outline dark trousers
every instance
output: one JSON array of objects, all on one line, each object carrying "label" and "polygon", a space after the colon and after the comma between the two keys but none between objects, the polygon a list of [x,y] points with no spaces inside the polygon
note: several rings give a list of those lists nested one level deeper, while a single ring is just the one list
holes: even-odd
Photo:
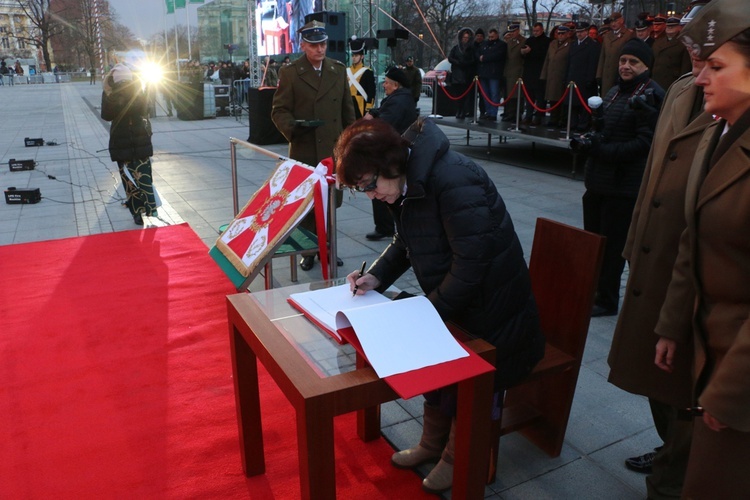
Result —
[{"label": "dark trousers", "polygon": [[[457,117],[473,116],[474,102],[474,91],[472,90],[463,97],[456,101]],[[453,84],[450,88],[450,93],[454,98],[460,96],[466,92],[472,82],[462,84]]]},{"label": "dark trousers", "polygon": [[372,199],[373,217],[375,225],[375,231],[381,234],[388,235],[394,234],[394,223],[393,218],[385,202],[376,199]]},{"label": "dark trousers", "polygon": [[583,218],[585,230],[605,236],[606,241],[602,267],[597,288],[595,304],[608,310],[618,311],[621,279],[625,261],[622,256],[636,199],[635,198],[604,195],[587,190],[583,196]]},{"label": "dark trousers", "polygon": [[664,444],[654,458],[652,472],[646,479],[648,498],[653,500],[680,499],[685,476],[692,438],[693,420],[681,420],[677,418],[678,409],[667,404],[655,400],[648,399],[656,429]]}]

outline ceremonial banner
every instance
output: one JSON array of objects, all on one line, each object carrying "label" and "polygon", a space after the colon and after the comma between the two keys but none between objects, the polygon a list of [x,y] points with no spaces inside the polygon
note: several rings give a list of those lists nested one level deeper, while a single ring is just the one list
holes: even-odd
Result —
[{"label": "ceremonial banner", "polygon": [[252,196],[250,200],[218,239],[215,246],[244,277],[250,276],[258,265],[262,265],[267,257],[279,244],[283,242],[312,207],[314,198],[315,186],[327,186],[325,169],[316,169],[289,159],[282,162],[259,190]]}]

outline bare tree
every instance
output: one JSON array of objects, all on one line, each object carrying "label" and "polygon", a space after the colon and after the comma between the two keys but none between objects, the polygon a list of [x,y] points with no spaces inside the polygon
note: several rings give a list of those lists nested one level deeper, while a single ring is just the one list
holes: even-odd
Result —
[{"label": "bare tree", "polygon": [[[553,15],[555,11],[565,0],[535,0],[535,14],[539,12],[545,12],[546,14],[545,32],[549,33],[550,29],[550,25],[552,21]],[[525,4],[528,0],[524,0]],[[534,24],[531,22],[530,26]]]},{"label": "bare tree", "polygon": [[15,36],[27,43],[41,49],[46,70],[51,70],[51,64],[50,43],[53,38],[61,32],[62,26],[52,14],[50,7],[51,0],[16,0],[17,4],[21,10],[29,19],[31,26],[29,30],[18,33]]},{"label": "bare tree", "polygon": [[[489,0],[425,0],[421,2],[414,0],[416,5],[420,8],[425,17],[427,23],[434,35],[434,39],[429,39],[428,44],[441,54],[447,54],[452,46],[456,44],[458,31],[464,26],[467,19],[490,15],[491,10]],[[426,40],[430,31],[423,24],[416,26],[416,30],[424,32]]]},{"label": "bare tree", "polygon": [[107,53],[111,50],[124,50],[139,46],[130,29],[117,22],[117,15],[106,0],[99,0],[99,10],[95,12],[95,0],[53,0],[54,16],[63,27],[58,35],[54,44],[55,58],[58,64],[62,63],[90,68],[99,68],[99,42],[97,28],[97,21],[102,34],[102,48],[105,67],[108,62]]}]

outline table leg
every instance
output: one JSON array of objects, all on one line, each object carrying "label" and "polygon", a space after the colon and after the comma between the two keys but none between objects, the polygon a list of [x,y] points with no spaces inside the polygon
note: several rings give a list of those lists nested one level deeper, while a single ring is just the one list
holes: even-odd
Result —
[{"label": "table leg", "polygon": [[[380,438],[380,405],[376,406],[362,409],[357,411],[357,434],[362,441],[367,442]],[[356,368],[361,369],[370,366],[358,352],[356,358]]]},{"label": "table leg", "polygon": [[334,433],[332,405],[329,401],[314,401],[308,400],[301,406],[297,408],[297,432],[300,468],[301,496],[302,500],[319,500],[336,499],[334,448]]},{"label": "table leg", "polygon": [[230,325],[230,341],[237,417],[242,464],[245,475],[249,477],[265,473],[264,451],[259,396],[259,388],[257,366],[257,358],[239,331],[234,325]]},{"label": "table leg", "polygon": [[451,495],[453,499],[480,499],[484,498],[485,483],[490,451],[488,445],[490,436],[492,393],[494,378],[494,371],[468,380],[463,381],[458,384],[458,403],[455,445],[455,462],[453,486]]}]

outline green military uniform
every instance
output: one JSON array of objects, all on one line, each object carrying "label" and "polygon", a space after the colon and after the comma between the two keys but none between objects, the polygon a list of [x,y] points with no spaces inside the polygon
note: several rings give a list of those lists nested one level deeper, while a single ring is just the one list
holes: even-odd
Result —
[{"label": "green military uniform", "polygon": [[[272,119],[277,128],[289,142],[289,156],[298,161],[314,166],[322,159],[332,155],[334,145],[343,129],[355,121],[354,109],[346,75],[346,68],[341,62],[325,57],[319,77],[307,58],[303,56],[290,64],[281,68],[279,72],[279,86],[273,100]],[[316,127],[306,127],[296,123],[296,120],[321,120],[323,124]]]}]

